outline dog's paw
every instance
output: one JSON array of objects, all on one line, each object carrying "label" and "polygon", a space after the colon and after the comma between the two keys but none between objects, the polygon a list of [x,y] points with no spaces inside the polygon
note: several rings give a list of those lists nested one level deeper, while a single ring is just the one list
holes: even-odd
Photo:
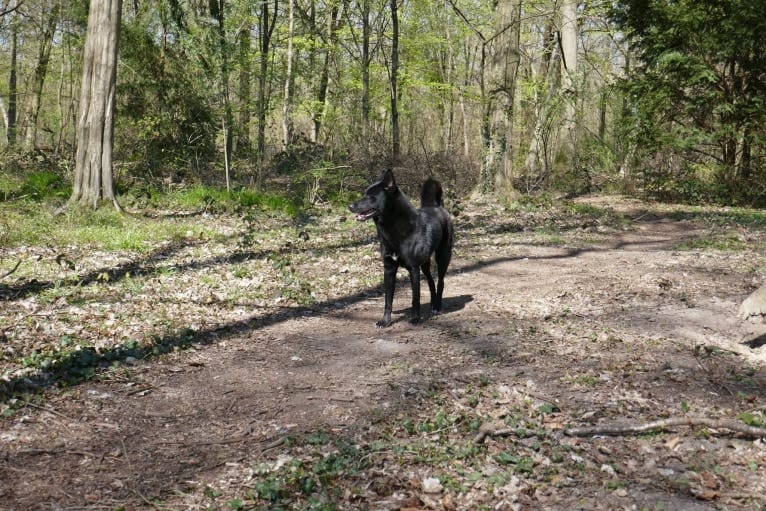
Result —
[{"label": "dog's paw", "polygon": [[419,324],[421,321],[421,317],[419,316],[415,317],[413,317],[409,320],[410,324],[415,325]]},{"label": "dog's paw", "polygon": [[378,321],[375,323],[377,328],[380,329],[386,328],[392,324],[392,321],[388,320],[380,320],[382,321]]},{"label": "dog's paw", "polygon": [[433,308],[431,309],[432,315],[438,315],[442,312],[440,308]]}]

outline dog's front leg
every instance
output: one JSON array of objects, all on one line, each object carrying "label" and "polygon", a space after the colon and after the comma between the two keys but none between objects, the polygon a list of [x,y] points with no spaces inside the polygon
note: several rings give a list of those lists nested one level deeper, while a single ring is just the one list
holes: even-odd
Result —
[{"label": "dog's front leg", "polygon": [[421,319],[420,312],[420,269],[417,265],[412,268],[408,268],[412,290],[412,310],[410,322],[411,324],[415,324],[419,323]]},{"label": "dog's front leg", "polygon": [[377,327],[384,328],[391,324],[392,305],[396,281],[396,275],[398,268],[398,263],[392,258],[388,257],[384,257],[384,297],[385,295],[384,315],[382,320],[376,323]]}]

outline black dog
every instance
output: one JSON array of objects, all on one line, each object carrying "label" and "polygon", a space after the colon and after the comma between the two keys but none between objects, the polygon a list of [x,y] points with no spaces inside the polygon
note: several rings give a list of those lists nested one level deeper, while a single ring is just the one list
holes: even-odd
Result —
[{"label": "black dog", "polygon": [[[442,188],[438,181],[430,178],[423,184],[421,195],[421,209],[416,209],[398,187],[392,171],[388,169],[379,180],[368,187],[362,199],[350,205],[350,210],[355,213],[357,221],[374,220],[379,238],[384,268],[385,305],[383,319],[377,323],[378,327],[390,326],[396,274],[401,265],[409,271],[412,290],[412,308],[411,323],[415,324],[420,321],[420,269],[425,274],[430,291],[432,311],[435,315],[441,311],[444,279],[451,256],[453,241],[453,226],[449,214],[443,207]],[[435,285],[430,269],[432,256],[434,254],[437,267],[437,284]]]}]

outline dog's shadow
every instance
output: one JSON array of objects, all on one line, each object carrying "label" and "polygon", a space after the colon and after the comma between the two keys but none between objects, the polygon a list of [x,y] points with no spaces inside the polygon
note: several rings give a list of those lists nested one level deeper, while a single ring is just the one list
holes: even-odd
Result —
[{"label": "dog's shadow", "polygon": [[456,312],[465,308],[466,304],[467,304],[473,301],[473,295],[459,295],[461,296],[447,297],[443,298],[443,309],[441,314]]},{"label": "dog's shadow", "polygon": [[766,334],[762,334],[741,343],[752,349],[757,349],[762,347],[766,345]]},{"label": "dog's shadow", "polygon": [[[460,296],[448,297],[444,297],[442,303],[442,311],[435,315],[431,311],[430,302],[422,303],[421,308],[423,316],[423,321],[425,321],[432,317],[453,313],[462,310],[467,304],[474,300],[472,295],[458,295]],[[401,316],[393,320],[392,324],[408,320],[407,314],[412,310],[408,307],[393,311],[394,313]]]}]

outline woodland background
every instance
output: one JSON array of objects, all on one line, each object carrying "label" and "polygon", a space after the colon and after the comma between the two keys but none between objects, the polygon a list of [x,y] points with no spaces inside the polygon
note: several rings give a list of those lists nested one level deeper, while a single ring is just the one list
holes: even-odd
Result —
[{"label": "woodland background", "polygon": [[[418,175],[439,174],[457,194],[470,189],[504,194],[555,189],[573,194],[604,190],[644,194],[654,198],[759,205],[763,202],[766,71],[764,2],[739,0],[594,2],[523,0],[482,1],[466,0],[278,0],[257,2],[237,0],[131,0],[122,7],[114,137],[114,171],[119,192],[179,183],[224,185],[262,189],[272,179],[309,203],[344,193],[350,175],[377,173],[383,164],[396,164]],[[5,174],[38,173],[34,178],[67,193],[75,150],[82,55],[88,15],[88,2],[60,0],[5,0],[0,3],[0,92],[2,168]]]},{"label": "woodland background", "polygon": [[[766,325],[736,316],[741,301],[766,281],[766,186],[766,16],[765,0],[636,0],[601,2],[522,0],[268,0],[0,0],[0,508],[11,510],[293,510],[672,509],[678,510],[765,509]],[[392,327],[375,329],[382,307],[379,246],[373,225],[355,221],[347,206],[386,165],[395,167],[398,182],[411,197],[427,175],[441,178],[457,235],[446,284],[444,313],[413,327],[406,320],[411,290],[404,280],[397,287]]]}]

